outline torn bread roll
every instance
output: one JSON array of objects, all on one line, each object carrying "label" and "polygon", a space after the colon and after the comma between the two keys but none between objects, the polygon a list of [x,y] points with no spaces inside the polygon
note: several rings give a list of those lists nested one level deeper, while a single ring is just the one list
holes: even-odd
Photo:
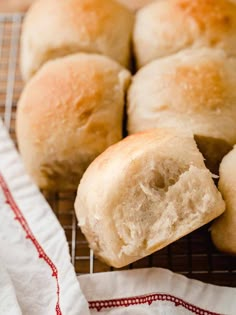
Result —
[{"label": "torn bread roll", "polygon": [[131,10],[134,11],[136,11],[150,3],[154,1],[155,0],[117,0],[117,1],[126,6]]},{"label": "torn bread roll", "polygon": [[130,45],[134,18],[132,12],[114,0],[38,0],[31,8],[27,14],[23,26],[21,44],[21,70],[23,79],[27,80],[48,60],[78,52],[95,53],[109,56],[124,66],[129,66],[130,60]]},{"label": "torn bread roll", "polygon": [[206,160],[207,165],[213,172],[217,172],[222,157],[230,151],[236,142],[236,70],[236,58],[229,58],[222,50],[206,49],[184,51],[178,54],[154,61],[144,67],[134,76],[133,81],[128,94],[128,130],[130,134],[154,128],[164,127],[177,128],[184,130],[188,130],[194,133],[198,145]]},{"label": "torn bread roll", "polygon": [[45,64],[40,70],[27,84],[18,103],[16,128],[19,148],[27,170],[41,189],[56,190],[76,189],[83,173],[93,159],[108,147],[122,138],[122,124],[126,90],[130,80],[130,73],[114,61],[105,56],[80,53],[51,61]]},{"label": "torn bread roll", "polygon": [[236,5],[233,1],[227,0],[160,0],[154,2],[140,10],[137,14],[134,30],[133,41],[137,67],[139,68],[155,59],[171,55],[187,48],[195,49],[204,47],[224,49],[229,56],[236,56]]},{"label": "torn bread roll", "polygon": [[236,146],[227,156],[225,156],[220,166],[220,172],[219,189],[221,192],[226,203],[226,209],[225,213],[214,222],[211,228],[211,233],[213,242],[218,249],[231,254],[236,255]]},{"label": "torn bread roll", "polygon": [[109,148],[96,159],[89,167],[85,173],[79,185],[75,204],[75,208],[79,224],[91,247],[99,258],[109,265],[119,268],[124,266],[150,254],[164,247],[185,235],[207,223],[222,213],[225,208],[224,202],[212,179],[211,174],[206,168],[201,155],[192,136],[187,133],[165,129],[157,129],[151,131],[130,136]]}]

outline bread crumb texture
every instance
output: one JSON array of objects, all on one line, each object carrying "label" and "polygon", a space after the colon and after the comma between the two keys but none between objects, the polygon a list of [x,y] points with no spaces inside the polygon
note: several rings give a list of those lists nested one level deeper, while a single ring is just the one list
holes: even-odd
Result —
[{"label": "bread crumb texture", "polygon": [[107,263],[115,267],[121,267],[150,254],[160,249],[210,221],[221,214],[224,210],[225,206],[221,196],[214,184],[210,172],[205,168],[202,156],[198,150],[192,136],[177,131],[164,129],[158,129],[149,132],[133,135],[116,144],[109,148],[92,163],[86,172],[79,186],[75,207],[80,226],[95,254]]}]

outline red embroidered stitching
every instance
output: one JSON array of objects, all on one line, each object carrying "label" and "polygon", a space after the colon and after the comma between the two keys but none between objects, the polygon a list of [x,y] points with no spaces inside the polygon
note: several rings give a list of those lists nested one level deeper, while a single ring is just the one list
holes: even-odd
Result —
[{"label": "red embroidered stitching", "polygon": [[133,305],[147,304],[151,305],[153,302],[158,301],[168,301],[174,303],[176,307],[181,306],[195,314],[202,315],[223,315],[216,313],[212,312],[202,309],[183,300],[174,296],[167,294],[152,294],[148,295],[140,296],[135,297],[110,300],[96,301],[90,301],[89,304],[89,308],[92,309],[96,309],[99,313],[103,308],[127,307]]},{"label": "red embroidered stitching", "polygon": [[11,208],[15,215],[15,219],[19,222],[26,234],[26,238],[31,240],[31,241],[36,248],[38,252],[39,256],[39,258],[43,259],[50,267],[52,271],[52,277],[56,277],[57,289],[57,302],[55,310],[57,315],[62,315],[62,313],[60,307],[60,290],[58,278],[58,272],[56,267],[49,257],[47,255],[33,234],[28,224],[21,211],[17,205],[3,177],[0,172],[0,186],[1,186],[4,193],[6,199],[6,203],[10,205]]}]

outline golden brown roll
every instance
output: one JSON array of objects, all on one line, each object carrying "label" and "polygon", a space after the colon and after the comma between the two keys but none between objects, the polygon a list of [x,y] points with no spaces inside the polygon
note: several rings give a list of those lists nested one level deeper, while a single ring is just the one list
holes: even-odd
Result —
[{"label": "golden brown roll", "polygon": [[222,158],[232,147],[236,142],[236,58],[227,57],[223,51],[215,49],[200,49],[180,52],[179,54],[156,60],[142,68],[134,77],[128,96],[128,130],[130,134],[154,128],[165,127],[177,128],[193,132],[200,149],[207,160],[207,164],[215,173]]},{"label": "golden brown roll", "polygon": [[204,47],[224,49],[230,56],[236,56],[236,3],[232,1],[222,0],[160,0],[152,3],[142,9],[137,13],[133,40],[137,66],[140,68],[149,62],[155,59],[171,55],[187,48],[195,49]]},{"label": "golden brown roll", "polygon": [[211,228],[212,239],[216,247],[221,251],[236,255],[236,147],[226,156],[225,156],[220,166],[220,172],[219,189],[221,192],[226,203],[226,209],[225,213],[214,222]]},{"label": "golden brown roll", "polygon": [[126,6],[133,11],[137,11],[137,10],[154,1],[155,0],[117,0],[117,1]]},{"label": "golden brown roll", "polygon": [[125,94],[130,78],[130,73],[114,61],[105,56],[80,53],[51,61],[45,64],[40,70],[27,84],[22,94],[18,104],[16,128],[19,148],[27,170],[41,189],[56,190],[74,189],[78,187],[81,176],[92,160],[109,146],[122,138],[122,124]]},{"label": "golden brown roll", "polygon": [[21,41],[21,71],[24,80],[28,80],[46,61],[59,57],[78,52],[105,54],[123,65],[128,67],[130,60],[130,48],[131,34],[133,26],[133,16],[132,12],[118,3],[114,0],[38,0],[31,8],[27,14],[24,22]]},{"label": "golden brown roll", "polygon": [[75,208],[79,224],[91,247],[97,256],[108,264],[120,268],[150,254],[164,247],[210,221],[221,214],[225,208],[224,202],[211,177],[211,173],[205,168],[202,155],[201,155],[192,136],[187,133],[164,129],[158,129],[148,132],[130,136],[109,148],[104,152],[89,166],[80,183],[75,204]]}]

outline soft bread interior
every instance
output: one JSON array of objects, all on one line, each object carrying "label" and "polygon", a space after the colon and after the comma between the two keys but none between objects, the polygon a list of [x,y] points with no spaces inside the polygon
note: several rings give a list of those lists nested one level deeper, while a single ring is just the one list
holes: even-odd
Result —
[{"label": "soft bread interior", "polygon": [[83,177],[79,187],[75,206],[80,226],[95,254],[108,264],[118,268],[133,262],[158,250],[207,223],[222,213],[225,208],[224,202],[212,179],[212,175],[204,165],[203,158],[198,150],[192,137],[180,134],[176,131],[174,135],[167,131],[159,129],[144,133],[131,136],[111,147],[107,150],[91,164]]},{"label": "soft bread interior", "polygon": [[[217,215],[221,215],[223,207],[223,199],[218,209],[214,208],[219,195],[213,184],[208,171],[191,165],[189,169],[182,168],[171,161],[167,161],[164,165],[160,165],[160,169],[155,169],[151,172],[144,168],[137,181],[132,187],[129,187],[130,194],[124,205],[120,204],[114,209],[112,221],[113,222],[118,236],[120,240],[119,257],[122,261],[122,256],[129,257],[129,263],[133,262],[137,256],[142,257],[162,248],[214,219],[217,210]],[[136,209],[130,212],[129,209]],[[144,183],[141,178],[145,178]],[[121,267],[122,265],[116,267]]]}]

